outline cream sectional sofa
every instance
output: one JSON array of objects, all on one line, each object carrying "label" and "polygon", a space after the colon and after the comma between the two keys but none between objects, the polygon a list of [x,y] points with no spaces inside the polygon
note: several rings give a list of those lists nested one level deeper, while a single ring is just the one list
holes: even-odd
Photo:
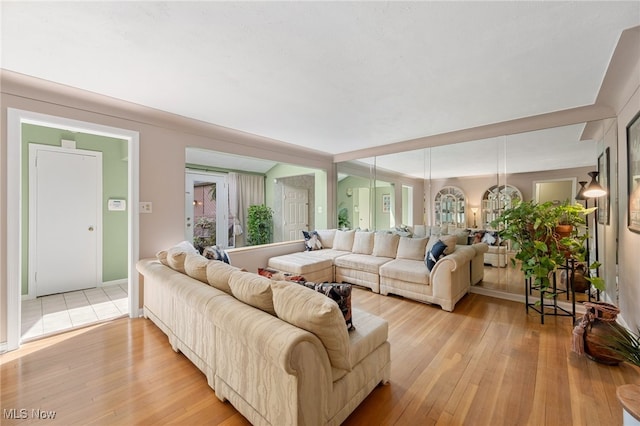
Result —
[{"label": "cream sectional sofa", "polygon": [[[482,280],[484,275],[484,254],[489,249],[486,244],[476,244],[471,246],[457,245],[455,236],[414,238],[383,232],[333,230],[316,230],[322,249],[287,254],[271,257],[268,262],[269,267],[280,271],[303,276],[308,280],[344,282],[367,287],[374,292],[386,295],[391,293],[421,301],[440,305],[444,310],[452,311],[455,305],[468,291],[471,285],[476,284]],[[440,238],[448,244],[448,254],[436,263],[429,272],[424,260],[427,252]]]},{"label": "cream sectional sofa", "polygon": [[184,353],[204,374],[219,399],[228,401],[254,425],[339,425],[357,407],[378,384],[388,382],[390,373],[390,346],[387,340],[388,326],[386,320],[354,308],[352,314],[355,330],[349,332],[336,302],[319,293],[294,283],[275,281],[233,267],[219,261],[209,260],[183,247],[175,247],[167,252],[159,252],[159,259],[143,259],[136,264],[144,286],[144,315],[152,321],[166,334],[173,349]]}]

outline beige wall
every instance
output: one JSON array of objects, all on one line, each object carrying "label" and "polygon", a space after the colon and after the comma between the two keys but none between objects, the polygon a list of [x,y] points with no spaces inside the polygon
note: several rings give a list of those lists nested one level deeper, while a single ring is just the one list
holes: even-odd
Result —
[{"label": "beige wall", "polygon": [[[327,211],[335,212],[334,196],[335,174],[332,156],[322,153],[181,117],[83,91],[2,71],[1,80],[1,95],[2,137],[0,169],[0,205],[2,213],[0,231],[0,307],[0,342],[6,342],[6,302],[7,286],[19,284],[7,282],[6,246],[7,176],[7,135],[6,128],[7,109],[12,108],[131,130],[139,132],[140,137],[139,192],[140,200],[153,202],[153,213],[140,215],[139,235],[140,243],[140,257],[153,256],[157,251],[184,239],[184,189],[185,147],[190,146],[256,157],[327,170]],[[331,221],[328,226],[336,226]]]}]

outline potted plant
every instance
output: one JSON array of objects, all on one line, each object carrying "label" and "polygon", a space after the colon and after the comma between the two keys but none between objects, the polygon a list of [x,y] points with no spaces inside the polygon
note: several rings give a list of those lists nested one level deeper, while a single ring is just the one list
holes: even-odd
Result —
[{"label": "potted plant", "polygon": [[251,205],[248,210],[248,223],[247,225],[248,245],[257,245],[266,244],[271,243],[273,215],[273,211],[270,207],[263,205]]},{"label": "potted plant", "polygon": [[[539,203],[532,201],[519,201],[505,211],[490,224],[498,230],[500,238],[510,240],[516,253],[511,263],[515,266],[517,260],[521,261],[521,269],[527,279],[531,279],[534,286],[545,289],[550,285],[549,274],[565,263],[568,257],[583,262],[586,251],[584,242],[588,238],[588,234],[584,228],[586,221],[585,215],[593,212],[595,208],[587,209],[579,204],[556,204],[551,202]],[[571,226],[568,234],[559,234],[557,227],[562,224]]]},{"label": "potted plant", "polygon": [[344,207],[339,210],[338,217],[338,227],[341,229],[346,229],[350,228],[351,225],[348,216],[348,209]]}]

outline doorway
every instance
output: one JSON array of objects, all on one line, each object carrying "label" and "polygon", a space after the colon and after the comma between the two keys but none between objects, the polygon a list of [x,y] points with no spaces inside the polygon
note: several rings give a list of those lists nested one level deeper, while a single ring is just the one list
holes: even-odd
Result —
[{"label": "doorway", "polygon": [[28,219],[22,218],[26,211],[21,201],[25,190],[22,185],[25,178],[21,171],[27,169],[22,163],[27,151],[23,151],[23,125],[32,125],[62,129],[72,133],[79,132],[124,140],[124,157],[128,160],[124,163],[127,179],[126,188],[122,198],[126,198],[128,207],[123,213],[126,225],[126,278],[117,284],[126,284],[128,297],[127,304],[127,313],[131,318],[140,316],[138,284],[138,275],[134,267],[139,257],[138,214],[138,179],[139,133],[134,131],[27,111],[7,108],[7,207],[7,289],[6,310],[7,326],[6,345],[0,346],[0,351],[16,350],[21,344],[21,303],[23,291],[23,278],[27,273],[28,255],[19,249],[26,244],[20,242],[24,239],[23,223]]},{"label": "doorway", "polygon": [[228,205],[229,199],[227,178],[226,174],[219,173],[199,172],[187,170],[185,174],[185,239],[190,242],[201,251],[204,247],[215,245],[223,249],[235,247],[235,238],[233,230],[233,224],[229,219]]}]

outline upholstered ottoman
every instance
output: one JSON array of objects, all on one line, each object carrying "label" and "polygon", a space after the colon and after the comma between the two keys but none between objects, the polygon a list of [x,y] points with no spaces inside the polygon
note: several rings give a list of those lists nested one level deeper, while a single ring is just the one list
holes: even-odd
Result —
[{"label": "upholstered ottoman", "polygon": [[489,246],[487,251],[484,255],[484,263],[489,264],[495,267],[506,267],[507,263],[507,246]]},{"label": "upholstered ottoman", "polygon": [[268,262],[268,267],[284,272],[296,275],[302,275],[307,281],[318,282],[324,282],[333,281],[333,261],[329,258],[321,258],[314,256],[310,256],[308,252],[299,252],[270,258]]}]

